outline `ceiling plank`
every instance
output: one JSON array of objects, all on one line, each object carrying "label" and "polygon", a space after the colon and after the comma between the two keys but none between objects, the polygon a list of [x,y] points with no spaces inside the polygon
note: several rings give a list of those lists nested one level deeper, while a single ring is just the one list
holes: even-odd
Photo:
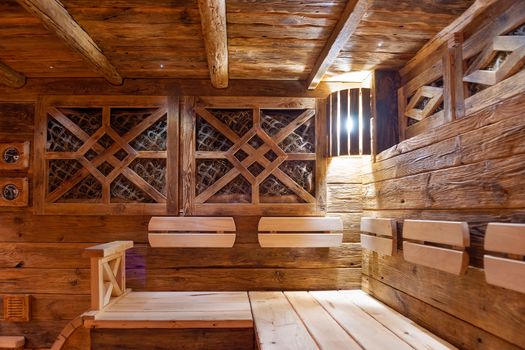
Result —
[{"label": "ceiling plank", "polygon": [[26,10],[41,20],[45,27],[54,32],[60,37],[71,47],[80,53],[81,56],[100,74],[113,85],[122,85],[123,79],[115,68],[92,39],[71,16],[58,0],[17,0]]},{"label": "ceiling plank", "polygon": [[442,29],[439,33],[424,45],[416,54],[400,71],[401,76],[408,74],[407,73],[429,57],[430,54],[434,53],[437,49],[451,38],[455,32],[460,32],[479,16],[488,8],[498,2],[498,0],[476,0],[464,13],[446,27]]},{"label": "ceiling plank", "polygon": [[348,1],[342,14],[326,44],[320,54],[307,80],[308,89],[315,89],[327,71],[347,42],[356,30],[360,22],[368,8],[370,0],[348,0]]},{"label": "ceiling plank", "polygon": [[0,82],[10,87],[16,88],[20,88],[24,86],[26,82],[26,77],[22,74],[16,71],[9,66],[2,62],[0,62]]},{"label": "ceiling plank", "polygon": [[225,0],[198,0],[202,29],[206,51],[212,86],[216,88],[228,88],[228,53],[227,40],[226,17],[226,7]]}]

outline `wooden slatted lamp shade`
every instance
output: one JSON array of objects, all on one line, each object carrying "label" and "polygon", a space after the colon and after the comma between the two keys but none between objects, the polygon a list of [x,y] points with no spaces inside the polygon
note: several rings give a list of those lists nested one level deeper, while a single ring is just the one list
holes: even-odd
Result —
[{"label": "wooden slatted lamp shade", "polygon": [[397,231],[396,222],[394,219],[386,218],[375,218],[365,217],[361,219],[360,231],[362,232],[360,236],[361,242],[361,246],[365,249],[371,250],[384,255],[393,255],[396,253],[397,243]]},{"label": "wooden slatted lamp shade", "polygon": [[470,242],[468,226],[466,222],[439,221],[421,220],[405,220],[403,231],[403,246],[404,258],[406,261],[458,275],[464,274],[468,265],[469,258],[465,248],[469,246]]},{"label": "wooden slatted lamp shade", "polygon": [[355,88],[335,92],[330,95],[327,103],[330,141],[329,148],[329,153],[331,157],[351,155],[371,155],[371,98],[370,89],[362,88]]},{"label": "wooden slatted lamp shade", "polygon": [[264,248],[317,248],[336,247],[342,245],[343,235],[343,225],[341,219],[337,217],[262,217],[259,222],[258,229],[259,233],[258,238],[260,246]]},{"label": "wooden slatted lamp shade", "polygon": [[[484,255],[484,266],[486,279],[487,283],[520,292],[525,294],[525,261],[522,260],[525,255],[525,224],[493,223],[489,223],[486,232],[484,249],[489,252],[495,252]],[[495,253],[501,256],[497,256],[493,253]]]},{"label": "wooden slatted lamp shade", "polygon": [[233,247],[236,236],[235,232],[236,228],[235,223],[232,217],[152,217],[148,227],[150,232],[148,236],[151,247],[192,248],[228,248]]}]

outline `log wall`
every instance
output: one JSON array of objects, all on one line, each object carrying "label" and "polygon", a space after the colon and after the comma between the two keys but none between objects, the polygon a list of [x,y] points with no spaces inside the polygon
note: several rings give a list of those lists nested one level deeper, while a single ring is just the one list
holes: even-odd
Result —
[{"label": "log wall", "polygon": [[[257,241],[257,216],[234,217],[238,231],[235,246],[230,249],[152,249],[147,242],[147,216],[129,216],[35,215],[31,203],[28,208],[12,209],[0,208],[0,302],[4,294],[26,293],[31,295],[31,321],[27,323],[2,322],[2,308],[0,308],[0,335],[25,335],[27,348],[49,348],[67,322],[88,309],[90,296],[89,259],[81,257],[83,249],[92,245],[115,240],[134,240],[135,248],[129,251],[127,259],[128,286],[135,290],[277,290],[338,289],[360,288],[361,280],[361,254],[357,232],[362,209],[361,191],[362,187],[358,172],[361,158],[350,158],[330,165],[327,182],[328,192],[328,215],[340,215],[346,228],[343,247],[327,249],[261,249]],[[0,102],[0,140],[10,142],[30,140],[33,148],[34,110],[35,102]],[[29,176],[31,190],[33,166],[32,161],[28,171],[4,172],[0,176]],[[17,100],[30,99],[20,92]]]},{"label": "log wall", "polygon": [[400,243],[403,219],[457,220],[469,222],[471,245],[469,249],[470,265],[466,275],[461,277],[405,262],[400,251],[397,257],[379,256],[375,253],[365,253],[363,261],[363,289],[452,343],[467,349],[516,349],[525,347],[525,336],[523,332],[525,300],[522,294],[487,284],[482,270],[483,242],[487,222],[525,222],[525,94],[521,93],[511,98],[402,142],[378,155],[370,173],[364,176],[364,216],[393,217],[399,221]]}]

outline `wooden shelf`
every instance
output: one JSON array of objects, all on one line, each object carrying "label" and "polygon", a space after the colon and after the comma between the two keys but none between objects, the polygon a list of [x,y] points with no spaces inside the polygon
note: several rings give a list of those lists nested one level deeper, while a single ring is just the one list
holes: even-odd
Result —
[{"label": "wooden shelf", "polygon": [[259,231],[258,238],[260,246],[264,248],[320,248],[337,247],[342,244],[343,236],[342,232],[343,226],[340,218],[332,217],[264,217],[260,220],[258,229]]}]

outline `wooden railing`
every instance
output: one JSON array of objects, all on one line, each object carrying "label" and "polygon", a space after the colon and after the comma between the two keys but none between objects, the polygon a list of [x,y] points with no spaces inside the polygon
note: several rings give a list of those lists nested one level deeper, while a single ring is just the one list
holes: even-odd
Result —
[{"label": "wooden railing", "polygon": [[84,252],[84,257],[90,257],[91,261],[91,306],[92,310],[102,310],[111,302],[115,299],[129,292],[126,288],[125,263],[125,254],[126,250],[133,247],[133,241],[116,241],[87,248]]}]

